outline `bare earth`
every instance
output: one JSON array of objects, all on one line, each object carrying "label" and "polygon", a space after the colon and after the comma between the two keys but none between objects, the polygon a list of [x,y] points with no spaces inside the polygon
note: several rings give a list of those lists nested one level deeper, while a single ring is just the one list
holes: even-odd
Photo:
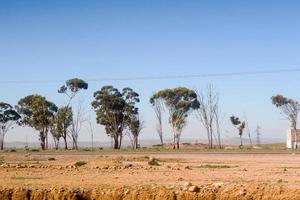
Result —
[{"label": "bare earth", "polygon": [[[284,154],[260,153],[256,154],[246,153],[199,153],[195,152],[187,153],[124,153],[118,154],[114,152],[73,152],[37,153],[0,153],[2,161],[0,168],[0,199],[42,199],[300,199],[300,192],[296,189],[300,189],[300,155],[289,153]],[[148,165],[149,157],[158,159],[159,166]],[[78,167],[74,166],[77,161],[86,161],[85,165]]]}]

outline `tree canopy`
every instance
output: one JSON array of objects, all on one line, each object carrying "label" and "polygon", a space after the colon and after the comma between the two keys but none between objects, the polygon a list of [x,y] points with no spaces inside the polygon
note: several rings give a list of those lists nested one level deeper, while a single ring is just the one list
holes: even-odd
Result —
[{"label": "tree canopy", "polygon": [[140,101],[139,94],[135,92],[130,88],[124,88],[122,92],[112,86],[103,86],[101,90],[94,93],[95,100],[92,102],[92,106],[95,110],[97,118],[97,123],[101,124],[105,126],[106,133],[114,139],[114,148],[117,149],[121,148],[122,137],[123,135],[123,131],[128,125],[132,115],[136,115],[138,113],[138,109],[134,105]]},{"label": "tree canopy", "polygon": [[47,134],[51,125],[51,121],[52,121],[58,108],[55,104],[49,101],[44,97],[39,95],[30,95],[26,97],[21,99],[18,103],[16,107],[16,108],[19,114],[20,112],[21,118],[22,116],[21,123],[22,125],[31,127],[39,131],[40,135],[40,140],[42,149],[48,148],[47,147],[46,140]]},{"label": "tree canopy", "polygon": [[13,125],[17,123],[21,117],[14,109],[10,104],[2,102],[0,102],[0,149],[3,150],[4,144],[4,138],[9,129],[13,128]]},{"label": "tree canopy", "polygon": [[199,108],[200,104],[197,98],[197,95],[194,90],[191,90],[187,88],[183,87],[178,87],[178,88],[162,90],[153,95],[149,102],[153,103],[155,99],[162,99],[166,108],[168,109],[170,115],[169,117],[169,121],[173,129],[174,139],[174,148],[179,148],[180,137],[183,129],[185,127],[186,123],[186,119],[188,116],[189,112],[190,112]]}]

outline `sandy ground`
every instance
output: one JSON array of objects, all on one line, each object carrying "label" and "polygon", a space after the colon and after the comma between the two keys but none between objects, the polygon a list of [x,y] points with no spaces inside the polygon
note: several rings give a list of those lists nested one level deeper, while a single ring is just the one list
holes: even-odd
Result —
[{"label": "sandy ground", "polygon": [[[69,188],[118,188],[122,187],[137,188],[145,186],[154,188],[185,189],[187,183],[201,187],[205,185],[216,185],[219,187],[223,187],[227,185],[258,185],[265,184],[276,187],[293,189],[297,190],[300,186],[300,156],[294,153],[284,154],[275,154],[261,153],[257,154],[245,153],[241,154],[237,153],[155,153],[124,153],[120,154],[107,152],[105,153],[98,152],[88,153],[73,152],[62,155],[58,153],[40,153],[1,153],[2,164],[0,167],[0,186],[7,188],[25,187],[32,188],[58,188],[62,187]],[[149,159],[154,158],[158,160],[159,166],[152,166],[148,164]],[[75,163],[79,161],[83,161],[87,164],[76,168]]]}]

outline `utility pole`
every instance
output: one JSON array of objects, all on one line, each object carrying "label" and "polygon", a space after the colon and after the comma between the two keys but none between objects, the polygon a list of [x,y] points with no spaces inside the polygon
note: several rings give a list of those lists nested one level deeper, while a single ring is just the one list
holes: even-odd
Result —
[{"label": "utility pole", "polygon": [[261,145],[260,143],[261,141],[260,140],[261,132],[260,134],[261,127],[259,126],[258,125],[256,129],[257,139],[257,145],[260,146]]}]

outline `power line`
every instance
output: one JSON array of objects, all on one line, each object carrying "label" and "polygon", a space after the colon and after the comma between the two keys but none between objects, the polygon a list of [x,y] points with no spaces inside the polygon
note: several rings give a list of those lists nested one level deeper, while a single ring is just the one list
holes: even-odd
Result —
[{"label": "power line", "polygon": [[[89,82],[96,82],[117,81],[131,81],[152,80],[160,80],[181,79],[198,78],[219,77],[224,77],[245,76],[251,76],[269,74],[294,73],[300,72],[300,68],[295,68],[293,69],[283,69],[273,70],[251,71],[239,72],[217,73],[197,74],[191,75],[193,74],[187,75],[181,75],[159,76],[146,76],[134,77],[112,78],[87,79],[86,81]],[[49,83],[62,83],[66,81],[64,80],[10,80],[6,81],[0,81],[0,84],[27,84],[38,83],[42,84]]]}]

